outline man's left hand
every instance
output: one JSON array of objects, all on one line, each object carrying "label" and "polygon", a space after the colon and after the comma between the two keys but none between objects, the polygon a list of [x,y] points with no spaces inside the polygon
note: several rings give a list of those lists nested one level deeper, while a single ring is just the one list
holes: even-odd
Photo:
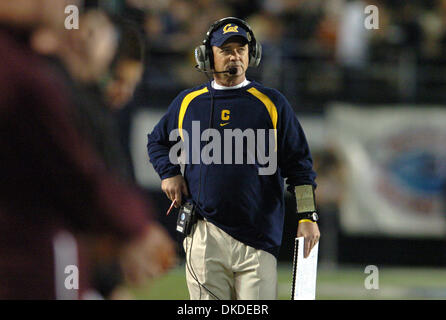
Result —
[{"label": "man's left hand", "polygon": [[316,245],[319,240],[320,236],[320,232],[317,223],[308,221],[303,221],[298,224],[297,237],[304,237],[304,258],[308,257],[310,253],[312,248]]}]

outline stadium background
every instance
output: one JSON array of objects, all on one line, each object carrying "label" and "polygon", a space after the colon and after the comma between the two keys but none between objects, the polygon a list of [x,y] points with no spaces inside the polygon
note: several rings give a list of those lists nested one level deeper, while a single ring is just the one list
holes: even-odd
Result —
[{"label": "stadium background", "polygon": [[[119,112],[124,135],[123,140],[131,157],[136,180],[156,203],[160,220],[171,233],[172,237],[180,241],[174,230],[176,215],[164,216],[169,203],[160,190],[160,183],[145,155],[145,136],[179,91],[204,82],[206,78],[194,70],[193,48],[198,45],[212,22],[226,16],[235,16],[247,20],[264,49],[260,68],[248,71],[248,77],[278,89],[289,99],[305,129],[314,156],[319,186],[316,194],[321,220],[321,243],[317,293],[319,299],[446,299],[445,204],[446,159],[445,155],[446,91],[446,1],[437,0],[423,1],[271,0],[226,1],[208,0],[111,0],[107,1],[86,1],[87,6],[96,7],[137,24],[144,35],[146,46],[144,74],[132,101]],[[140,299],[187,299],[183,264],[177,268],[162,278],[149,282],[146,288],[133,289]],[[287,197],[287,216],[279,270],[279,294],[281,299],[288,299],[290,290],[292,245],[296,227],[293,202]],[[380,270],[379,290],[366,290],[363,283],[368,275],[363,272],[367,265],[376,265]],[[367,15],[363,9],[374,4],[379,10],[379,29],[368,30],[363,26]]]}]

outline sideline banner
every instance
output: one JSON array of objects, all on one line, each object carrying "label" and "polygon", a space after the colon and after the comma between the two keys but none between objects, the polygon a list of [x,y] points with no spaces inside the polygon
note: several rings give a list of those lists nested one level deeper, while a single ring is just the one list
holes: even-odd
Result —
[{"label": "sideline banner", "polygon": [[161,191],[161,182],[160,178],[152,166],[149,160],[147,150],[147,136],[154,128],[166,111],[161,109],[140,109],[136,111],[131,120],[129,145],[136,179],[137,183],[142,187],[149,190],[157,191]]},{"label": "sideline banner", "polygon": [[330,106],[327,116],[330,141],[341,155],[343,164],[346,170],[344,197],[340,210],[341,226],[345,232],[353,234],[375,234],[398,237],[439,237],[446,234],[445,216],[446,182],[446,107],[416,107],[388,106],[369,108],[337,104]]}]

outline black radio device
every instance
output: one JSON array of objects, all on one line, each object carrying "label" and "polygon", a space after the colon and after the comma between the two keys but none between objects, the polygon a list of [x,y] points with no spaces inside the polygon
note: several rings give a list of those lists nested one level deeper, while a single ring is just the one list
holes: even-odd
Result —
[{"label": "black radio device", "polygon": [[186,202],[185,204],[180,207],[177,220],[176,230],[186,236],[188,236],[191,232],[193,224],[194,225],[197,220],[197,215],[195,211],[195,205],[189,202]]}]

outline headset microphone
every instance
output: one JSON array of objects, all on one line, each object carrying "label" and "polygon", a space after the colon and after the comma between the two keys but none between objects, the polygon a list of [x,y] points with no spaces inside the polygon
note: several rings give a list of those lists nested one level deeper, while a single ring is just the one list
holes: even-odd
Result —
[{"label": "headset microphone", "polygon": [[219,74],[220,73],[229,73],[231,75],[235,75],[237,73],[237,69],[236,67],[232,67],[227,70],[223,71],[204,70],[201,70],[197,64],[195,67],[197,70],[197,71],[205,73]]},{"label": "headset microphone", "polygon": [[231,67],[232,68],[229,68],[228,72],[230,73],[228,74],[235,75],[237,72],[237,68],[235,67]]}]

